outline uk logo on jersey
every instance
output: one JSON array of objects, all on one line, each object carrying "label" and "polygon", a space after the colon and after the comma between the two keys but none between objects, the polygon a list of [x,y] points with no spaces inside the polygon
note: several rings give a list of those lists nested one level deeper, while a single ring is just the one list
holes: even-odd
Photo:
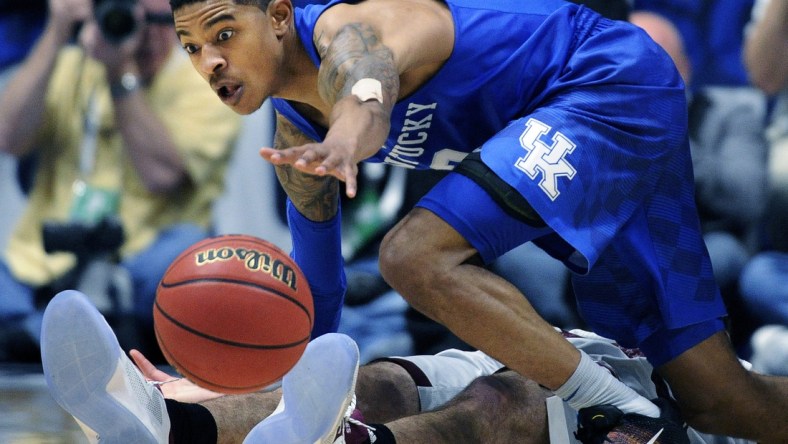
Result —
[{"label": "uk logo on jersey", "polygon": [[553,201],[561,194],[558,188],[558,177],[566,177],[570,180],[575,176],[576,170],[564,157],[573,151],[576,145],[560,132],[556,131],[553,135],[550,146],[541,139],[551,131],[552,127],[531,117],[525,124],[526,128],[521,135],[519,139],[521,145],[528,153],[516,161],[515,166],[520,170],[527,174],[529,178],[536,179],[541,171],[542,176],[539,186]]}]

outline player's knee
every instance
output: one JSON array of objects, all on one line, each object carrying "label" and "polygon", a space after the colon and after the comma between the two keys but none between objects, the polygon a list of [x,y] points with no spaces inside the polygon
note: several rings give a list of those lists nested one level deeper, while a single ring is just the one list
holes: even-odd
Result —
[{"label": "player's knee", "polygon": [[488,376],[479,377],[458,397],[458,401],[462,403],[474,412],[489,412],[491,416],[489,424],[495,424],[499,430],[518,431],[520,435],[529,433],[534,434],[539,434],[542,425],[546,422],[546,413],[545,402],[548,392],[537,384],[513,372],[505,372]]},{"label": "player's knee", "polygon": [[382,276],[391,286],[399,291],[407,294],[416,291],[421,284],[425,270],[430,265],[424,261],[424,252],[420,250],[418,243],[407,230],[395,228],[386,235],[381,244],[379,255],[379,265]]},{"label": "player's knee", "polygon": [[378,423],[383,423],[395,420],[401,417],[415,414],[420,411],[419,392],[415,380],[403,366],[389,361],[380,361],[362,366],[359,370],[356,389],[357,397],[357,405],[369,422]]},{"label": "player's knee", "polygon": [[760,406],[760,402],[763,398],[762,394],[768,391],[755,379],[748,374],[742,379],[746,380],[733,383],[723,384],[722,389],[705,391],[705,396],[682,396],[678,398],[681,413],[687,424],[698,431],[711,434],[727,434],[731,432],[730,425],[738,421],[747,422],[755,417]]},{"label": "player's knee", "polygon": [[402,240],[402,236],[396,226],[395,228],[388,232],[382,241],[379,250],[379,268],[382,276],[389,284],[396,288],[403,276],[402,267],[406,265],[404,258],[406,253],[403,249],[408,248],[407,242]]},{"label": "player's knee", "polygon": [[480,407],[485,406],[491,406],[504,407],[509,401],[509,399],[514,393],[504,381],[498,376],[491,375],[479,377],[472,382],[467,389],[468,398],[468,402],[474,403],[478,403]]},{"label": "player's knee", "polygon": [[441,287],[442,274],[436,264],[437,258],[431,256],[422,249],[411,248],[409,242],[401,242],[395,238],[382,245],[380,256],[380,269],[383,277],[414,309],[433,319],[440,316],[438,307],[443,306],[445,295],[435,290]]},{"label": "player's knee", "polygon": [[706,406],[704,407],[688,405],[681,405],[681,411],[682,417],[687,424],[689,426],[698,431],[705,433],[715,433],[719,427],[715,427],[715,421],[719,419],[714,417],[716,416],[711,406]]},{"label": "player's knee", "polygon": [[[719,390],[694,390],[688,391],[679,389],[676,393],[677,400],[682,417],[687,424],[700,432],[716,434],[724,430],[724,425],[733,419],[731,415],[737,404],[736,398],[744,395],[731,390],[727,387],[723,387]],[[736,387],[733,383],[729,387]]]}]

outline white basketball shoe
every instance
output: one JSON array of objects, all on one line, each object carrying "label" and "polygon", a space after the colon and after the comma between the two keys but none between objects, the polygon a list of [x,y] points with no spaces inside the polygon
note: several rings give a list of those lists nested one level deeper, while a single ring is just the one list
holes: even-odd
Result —
[{"label": "white basketball shoe", "polygon": [[149,444],[168,444],[170,424],[163,396],[156,387],[148,383],[140,372],[122,350],[113,331],[104,318],[82,293],[71,289],[57,294],[49,303],[44,314],[41,338],[41,349],[43,368],[49,391],[57,403],[75,418],[91,443],[114,444],[140,443]]},{"label": "white basketball shoe", "polygon": [[354,394],[359,364],[359,351],[355,342],[348,336],[336,333],[321,335],[309,343],[302,356],[293,368],[282,378],[282,398],[278,407],[272,414],[254,427],[244,440],[244,444],[330,444],[338,441],[354,407]]}]

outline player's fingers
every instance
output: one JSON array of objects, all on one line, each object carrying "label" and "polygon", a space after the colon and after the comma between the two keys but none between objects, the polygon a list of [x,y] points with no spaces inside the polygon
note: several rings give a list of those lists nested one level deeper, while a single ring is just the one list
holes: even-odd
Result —
[{"label": "player's fingers", "polygon": [[357,173],[358,169],[355,164],[350,164],[345,167],[343,175],[345,176],[345,183],[346,193],[347,197],[352,198],[356,197],[357,189]]},{"label": "player's fingers", "polygon": [[278,153],[278,150],[268,147],[263,147],[259,149],[259,155],[265,159],[269,159],[274,155]]},{"label": "player's fingers", "polygon": [[275,165],[278,165],[284,163],[280,151],[275,149],[269,148],[261,148],[259,151],[260,156],[265,160]]},{"label": "player's fingers", "polygon": [[327,173],[325,169],[320,167],[322,165],[313,163],[309,164],[304,161],[300,159],[292,164],[296,169],[300,171],[312,175],[324,176]]},{"label": "player's fingers", "polygon": [[345,157],[340,154],[334,153],[330,153],[321,160],[321,166],[328,172],[337,172],[341,173],[344,168],[345,161]]},{"label": "player's fingers", "polygon": [[138,367],[145,378],[152,381],[163,382],[172,379],[172,376],[160,370],[153,364],[140,352],[138,350],[132,349],[129,353],[136,366]]},{"label": "player's fingers", "polygon": [[301,153],[291,149],[287,149],[285,150],[278,150],[271,154],[268,160],[276,164],[293,164],[301,157]]},{"label": "player's fingers", "polygon": [[308,165],[318,161],[324,157],[324,154],[320,152],[318,146],[310,145],[306,145],[302,148],[305,148],[303,152],[300,155],[298,161],[303,164]]},{"label": "player's fingers", "polygon": [[283,164],[294,164],[300,157],[303,150],[300,146],[296,148],[291,148],[279,150],[271,148],[261,148],[258,153],[266,160],[276,165]]},{"label": "player's fingers", "polygon": [[329,174],[334,176],[339,179],[344,181],[344,176],[340,173],[343,173],[337,168],[340,164],[341,158],[336,155],[327,155],[322,161],[315,169],[315,173],[319,175],[324,175]]}]

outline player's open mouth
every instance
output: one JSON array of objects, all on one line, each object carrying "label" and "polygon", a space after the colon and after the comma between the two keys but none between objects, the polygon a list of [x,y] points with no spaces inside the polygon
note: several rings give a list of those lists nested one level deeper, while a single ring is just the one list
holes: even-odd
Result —
[{"label": "player's open mouth", "polygon": [[216,90],[217,94],[224,103],[228,105],[236,104],[240,99],[243,89],[243,87],[239,85],[223,85]]}]

